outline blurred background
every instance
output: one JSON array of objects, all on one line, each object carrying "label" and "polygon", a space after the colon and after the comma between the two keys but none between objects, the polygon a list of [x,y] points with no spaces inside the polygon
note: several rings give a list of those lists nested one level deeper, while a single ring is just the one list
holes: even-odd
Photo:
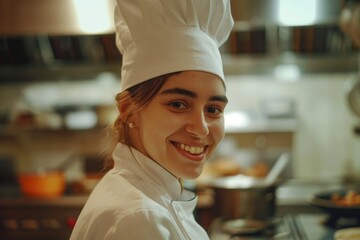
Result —
[{"label": "blurred background", "polygon": [[[357,1],[345,0],[306,0],[298,1],[276,0],[232,0],[232,9],[235,25],[229,39],[221,49],[227,82],[227,92],[230,102],[225,112],[226,135],[214,157],[208,164],[198,182],[214,176],[226,176],[240,173],[251,176],[265,177],[282,152],[289,152],[290,160],[282,174],[282,179],[298,179],[308,181],[325,181],[356,182],[360,180],[360,95],[359,78],[360,10]],[[65,173],[66,195],[86,195],[101,176],[102,151],[106,145],[107,126],[111,125],[117,114],[114,98],[119,89],[121,77],[121,56],[116,47],[113,20],[114,0],[16,0],[0,0],[0,152],[1,170],[0,196],[17,196],[18,191],[11,187],[18,174],[26,172],[42,172],[59,167]]]},{"label": "blurred background", "polygon": [[[288,166],[287,176],[298,178],[360,178],[359,138],[353,131],[359,124],[359,117],[352,111],[348,101],[348,94],[358,76],[359,59],[357,42],[359,38],[355,24],[351,22],[351,14],[355,15],[354,2],[337,0],[327,1],[303,1],[300,7],[290,1],[232,1],[233,16],[236,24],[230,38],[222,49],[225,72],[227,76],[229,103],[226,114],[227,135],[216,157],[236,159],[244,171],[256,162],[263,162],[267,169],[282,151],[291,152],[291,162]],[[54,167],[71,154],[80,160],[68,168],[79,168],[68,176],[70,180],[80,178],[79,170],[87,157],[94,159],[104,147],[104,127],[112,123],[117,113],[114,107],[114,97],[119,89],[121,56],[116,48],[113,21],[114,1],[40,1],[11,1],[1,0],[0,17],[0,157],[11,158],[18,171],[34,170],[40,167]],[[307,14],[297,14],[301,9]]]}]

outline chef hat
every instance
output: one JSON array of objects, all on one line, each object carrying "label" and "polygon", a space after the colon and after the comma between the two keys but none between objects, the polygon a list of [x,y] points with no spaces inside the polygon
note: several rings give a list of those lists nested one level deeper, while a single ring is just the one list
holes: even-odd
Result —
[{"label": "chef hat", "polygon": [[197,70],[209,72],[217,75],[224,81],[223,68],[219,48],[227,39],[233,26],[233,20],[231,16],[229,0],[117,0],[117,6],[115,10],[116,42],[118,48],[123,55],[121,89],[122,91],[147,80],[168,73],[189,70]]}]

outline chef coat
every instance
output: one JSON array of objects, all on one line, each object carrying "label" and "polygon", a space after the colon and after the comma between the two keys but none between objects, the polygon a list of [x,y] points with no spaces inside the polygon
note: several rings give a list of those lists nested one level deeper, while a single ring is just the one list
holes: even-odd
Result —
[{"label": "chef coat", "polygon": [[133,240],[137,239],[142,240],[148,239],[155,240],[179,240],[188,239],[197,240],[210,239],[205,231],[195,220],[193,214],[197,201],[195,194],[182,188],[179,180],[157,163],[144,155],[135,149],[130,149],[129,146],[119,143],[116,147],[113,154],[115,165],[101,180],[94,189],[91,194],[78,218],[71,236],[69,240]]}]

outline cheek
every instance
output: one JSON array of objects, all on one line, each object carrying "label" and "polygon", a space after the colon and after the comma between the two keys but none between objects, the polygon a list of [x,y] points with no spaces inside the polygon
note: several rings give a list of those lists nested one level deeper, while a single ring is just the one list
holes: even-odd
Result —
[{"label": "cheek", "polygon": [[151,145],[156,144],[163,144],[164,141],[167,136],[172,133],[175,125],[176,125],[173,120],[161,113],[157,112],[159,114],[144,114],[141,119],[141,133],[143,141],[148,144],[150,143]]},{"label": "cheek", "polygon": [[211,127],[211,131],[215,142],[218,143],[220,141],[221,141],[225,134],[224,124],[224,120],[221,120],[216,123]]}]

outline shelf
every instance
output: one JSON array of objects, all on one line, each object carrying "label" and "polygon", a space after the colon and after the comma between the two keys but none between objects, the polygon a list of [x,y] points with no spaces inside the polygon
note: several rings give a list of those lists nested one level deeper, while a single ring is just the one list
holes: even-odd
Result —
[{"label": "shelf", "polygon": [[294,66],[298,69],[300,73],[323,73],[358,72],[358,53],[349,54],[313,55],[306,54],[280,53],[282,54],[274,55],[242,56],[227,54],[222,54],[225,74],[229,75],[248,74],[269,74],[273,75],[275,70],[279,66]]},{"label": "shelf", "polygon": [[67,134],[65,135],[74,134],[96,134],[96,135],[100,134],[104,135],[107,130],[105,126],[103,127],[97,127],[89,129],[69,129],[63,128],[59,129],[43,128],[30,128],[0,127],[0,139],[1,137],[12,136],[17,136],[22,134],[26,134],[47,135],[52,135]]},{"label": "shelf", "polygon": [[121,71],[122,57],[116,46],[115,39],[115,33],[111,34],[76,36],[54,36],[46,35],[24,36],[0,36],[0,83],[4,83],[17,81],[26,82],[34,80],[38,80],[45,77],[45,80],[50,80],[59,76],[71,78],[86,77],[104,71],[108,71],[113,72],[119,75]]},{"label": "shelf", "polygon": [[338,23],[332,23],[330,24],[316,24],[309,26],[291,26],[269,25],[257,26],[254,28],[236,27],[221,50],[223,59],[225,73],[230,75],[239,74],[273,74],[277,67],[286,65],[295,67],[299,73],[350,72],[358,72],[358,49],[349,36],[345,35],[339,28]]},{"label": "shelf", "polygon": [[[350,38],[342,33],[336,23],[326,24],[316,24],[308,26],[287,27],[273,24],[253,27],[245,27],[237,22],[235,27],[228,40],[221,49],[225,73],[230,75],[239,74],[273,74],[276,68],[283,65],[291,65],[296,67],[300,73],[349,72],[358,72],[358,50],[352,43]],[[58,79],[83,79],[90,78],[102,72],[112,72],[121,77],[121,56],[116,46],[114,34],[104,34],[102,35],[72,36],[0,36],[0,61],[0,84],[4,84],[20,82],[45,81],[50,81]]]},{"label": "shelf", "polygon": [[20,82],[47,81],[51,80],[66,79],[70,80],[83,79],[93,79],[97,75],[103,72],[110,72],[116,75],[120,78],[122,61],[118,61],[119,62],[89,64],[87,63],[61,64],[54,65],[48,66],[34,65],[20,66],[0,66],[0,84]]}]

